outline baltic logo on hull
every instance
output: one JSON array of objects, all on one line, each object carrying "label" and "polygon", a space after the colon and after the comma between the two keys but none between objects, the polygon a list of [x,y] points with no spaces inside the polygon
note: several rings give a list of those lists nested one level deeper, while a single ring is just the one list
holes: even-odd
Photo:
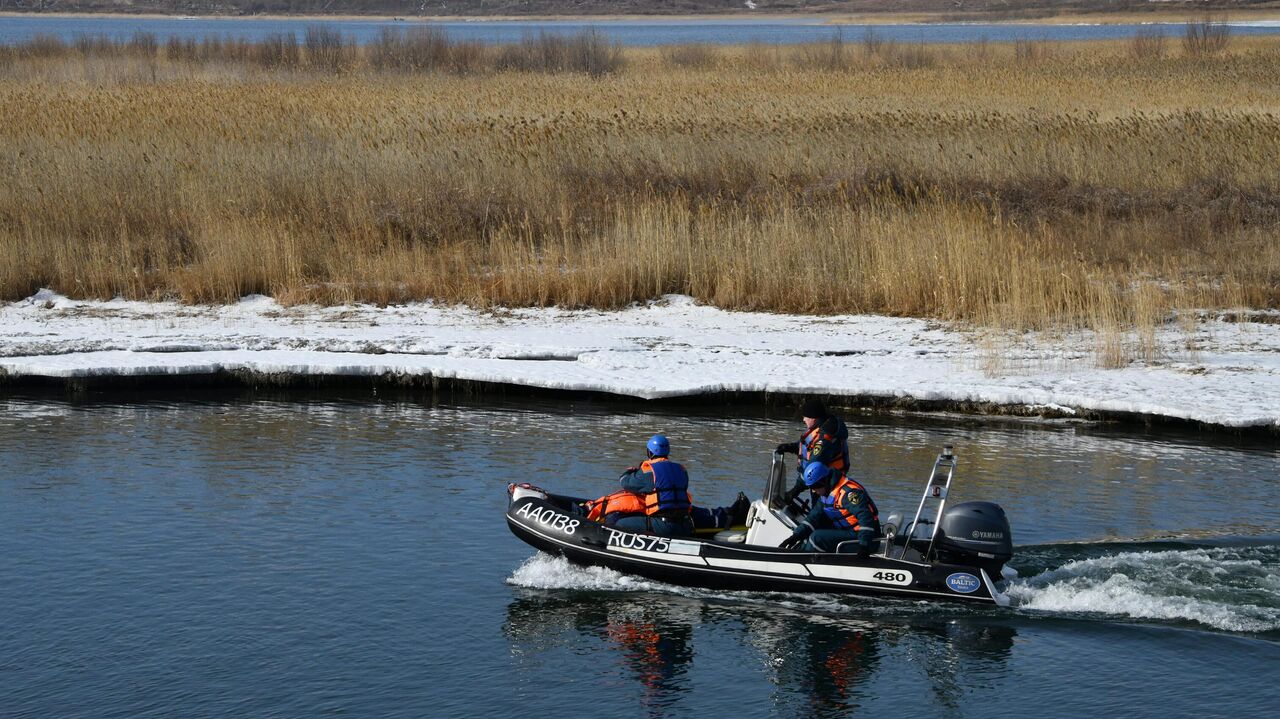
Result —
[{"label": "baltic logo on hull", "polygon": [[946,580],[947,586],[954,591],[967,594],[977,591],[981,584],[980,580],[975,576],[971,574],[962,572],[949,575]]}]

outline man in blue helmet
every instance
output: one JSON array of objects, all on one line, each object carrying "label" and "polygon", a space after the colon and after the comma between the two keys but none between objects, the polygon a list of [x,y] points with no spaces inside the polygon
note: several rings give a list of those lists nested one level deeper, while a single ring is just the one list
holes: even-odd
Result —
[{"label": "man in blue helmet", "polygon": [[638,468],[631,468],[621,476],[619,481],[623,488],[643,498],[644,513],[625,517],[614,523],[618,528],[666,536],[692,536],[694,527],[690,514],[693,506],[692,498],[688,491],[689,477],[683,466],[669,459],[670,445],[666,435],[658,434],[650,438],[646,445],[646,459]]},{"label": "man in blue helmet", "polygon": [[664,536],[691,536],[696,529],[710,532],[742,524],[745,520],[749,504],[748,498],[740,493],[733,506],[710,509],[694,506],[688,490],[689,477],[683,466],[669,459],[670,443],[666,435],[658,434],[650,438],[646,445],[646,460],[638,467],[629,468],[619,479],[622,490],[587,503],[584,508],[589,519],[620,528]]},{"label": "man in blue helmet", "polygon": [[791,536],[779,545],[783,548],[799,547],[809,551],[835,552],[841,542],[852,540],[857,541],[857,554],[861,559],[869,556],[872,542],[881,533],[876,505],[865,488],[842,472],[837,471],[824,464],[815,462],[806,467],[802,478],[805,485],[820,497],[807,516],[797,527]]}]

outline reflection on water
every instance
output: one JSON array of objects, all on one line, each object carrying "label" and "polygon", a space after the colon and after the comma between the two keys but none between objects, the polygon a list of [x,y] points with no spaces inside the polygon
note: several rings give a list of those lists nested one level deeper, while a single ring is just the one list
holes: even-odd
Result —
[{"label": "reflection on water", "polygon": [[[568,645],[614,662],[614,678],[631,682],[648,716],[662,716],[679,705],[682,695],[692,690],[690,675],[695,660],[742,667],[760,675],[771,687],[768,705],[780,716],[847,717],[875,697],[876,687],[911,676],[921,668],[938,706],[958,708],[967,694],[1006,679],[1017,630],[998,621],[974,617],[933,620],[926,617],[871,621],[799,611],[780,606],[772,608],[640,593],[621,596],[577,591],[520,590],[507,608],[504,632],[518,664],[536,666],[545,652]],[[722,690],[726,706],[738,700],[736,685],[729,681]]]},{"label": "reflection on water", "polygon": [[676,690],[688,664],[693,656],[691,647],[692,627],[686,624],[661,622],[661,617],[647,616],[642,612],[635,616],[616,616],[609,619],[604,629],[605,635],[617,649],[626,665],[645,689],[645,704],[649,706],[662,706],[665,693]]},{"label": "reflection on water", "polygon": [[617,674],[638,683],[642,704],[657,716],[681,694],[688,691],[687,671],[694,656],[693,645],[694,625],[700,622],[703,607],[697,602],[651,602],[644,597],[603,602],[594,597],[573,593],[565,595],[526,593],[508,605],[504,632],[511,643],[511,650],[518,661],[550,645],[581,643],[604,645],[619,662]]},{"label": "reflection on water", "polygon": [[881,643],[885,640],[886,630],[871,623],[820,621],[788,613],[776,615],[748,614],[743,616],[742,641],[768,666],[771,683],[776,687],[773,703],[782,713],[792,716],[843,716],[860,705],[863,689],[877,670]]}]

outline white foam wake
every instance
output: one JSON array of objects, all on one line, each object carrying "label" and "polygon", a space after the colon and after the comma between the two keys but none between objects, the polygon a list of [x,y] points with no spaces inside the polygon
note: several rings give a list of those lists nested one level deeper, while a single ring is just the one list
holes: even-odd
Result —
[{"label": "white foam wake", "polygon": [[562,557],[554,556],[540,552],[532,556],[513,572],[507,583],[522,587],[540,589],[565,589],[611,591],[638,591],[660,589],[662,585],[602,567],[585,567],[572,564]]},{"label": "white foam wake", "polygon": [[1226,631],[1241,632],[1262,632],[1280,630],[1280,567],[1275,560],[1275,551],[1228,548],[1210,548],[1168,551],[1131,552],[1071,562],[1063,566],[1026,579],[1015,579],[1006,590],[1019,608],[1060,612],[1082,612],[1126,616],[1138,619],[1189,621]]},{"label": "white foam wake", "polygon": [[[512,573],[507,582],[512,585],[534,589],[558,589],[625,592],[657,592],[700,600],[729,602],[741,607],[764,607],[775,613],[780,609],[795,612],[817,622],[829,621],[824,615],[841,617],[846,626],[851,620],[847,615],[851,605],[850,601],[837,595],[823,594],[801,594],[700,589],[673,585],[641,578],[601,567],[586,567],[573,564],[562,557],[539,552],[528,559]],[[874,607],[855,603],[862,615],[874,611]]]}]

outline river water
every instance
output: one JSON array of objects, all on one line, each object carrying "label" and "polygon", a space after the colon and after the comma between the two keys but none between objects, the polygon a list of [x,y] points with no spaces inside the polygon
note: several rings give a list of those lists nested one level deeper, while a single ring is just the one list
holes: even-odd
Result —
[{"label": "river water", "polygon": [[1129,717],[1266,715],[1280,704],[1280,449],[1272,442],[1103,429],[866,415],[850,421],[855,467],[884,511],[912,506],[938,448],[953,442],[960,459],[954,498],[997,500],[1011,516],[1017,548],[1010,610],[848,597],[692,591],[570,565],[539,554],[510,534],[503,519],[508,481],[528,481],[569,494],[605,493],[655,430],[667,432],[702,504],[728,503],[738,489],[759,495],[773,445],[798,435],[798,421],[748,410],[637,412],[634,405],[587,403],[436,405],[401,399],[354,402],[241,399],[212,402],[78,403],[10,397],[0,406],[0,717],[618,716],[988,716],[1011,713],[1071,717],[1107,712]]},{"label": "river water", "polygon": [[[750,43],[791,44],[827,41],[837,35],[856,43],[872,32],[879,40],[906,43],[1012,42],[1019,40],[1089,40],[1129,38],[1139,32],[1159,31],[1171,37],[1181,37],[1183,24],[1000,24],[966,23],[859,25],[832,26],[821,18],[774,18],[757,19],[588,20],[582,21],[447,21],[430,23],[455,39],[508,44],[539,33],[569,35],[592,29],[625,46],[650,46],[680,43],[738,44]],[[260,40],[272,34],[291,33],[300,39],[310,25],[325,25],[360,43],[370,42],[386,28],[401,30],[423,25],[417,21],[373,20],[256,19],[240,18],[0,16],[0,45],[25,42],[39,35],[57,36],[69,42],[80,35],[104,36],[123,41],[136,32],[154,33],[163,43],[170,37],[201,39],[211,36]],[[1280,33],[1280,21],[1230,22],[1233,35],[1268,35]]]}]

